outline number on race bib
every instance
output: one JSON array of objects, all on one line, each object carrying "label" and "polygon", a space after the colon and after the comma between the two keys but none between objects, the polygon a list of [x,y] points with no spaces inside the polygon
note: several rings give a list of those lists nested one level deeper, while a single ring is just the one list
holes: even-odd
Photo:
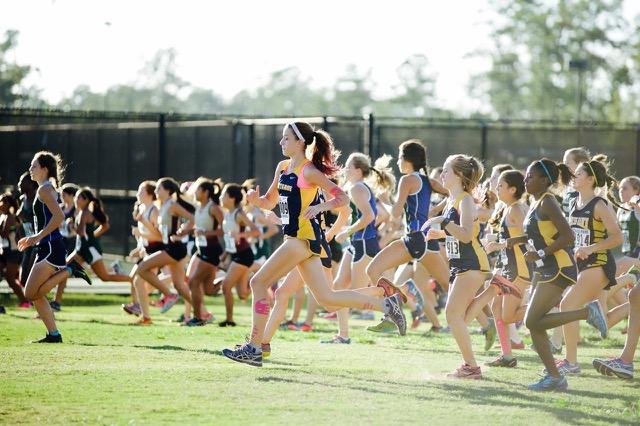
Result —
[{"label": "number on race bib", "polygon": [[578,228],[573,228],[575,238],[575,242],[574,244],[576,248],[581,248],[586,247],[590,245],[590,231],[586,229]]},{"label": "number on race bib", "polygon": [[623,233],[624,241],[622,246],[622,250],[623,252],[627,252],[631,251],[630,239],[629,230],[623,230],[622,233]]},{"label": "number on race bib", "polygon": [[207,247],[207,237],[206,239],[205,235],[197,235],[196,238],[196,246],[199,247]]},{"label": "number on race bib", "polygon": [[225,250],[230,253],[235,253],[237,252],[235,239],[232,235],[228,234],[225,234],[224,237],[225,246]]},{"label": "number on race bib", "polygon": [[160,231],[162,236],[162,240],[163,244],[169,244],[169,229],[168,225],[161,224],[160,227]]},{"label": "number on race bib", "polygon": [[458,240],[452,236],[446,236],[445,244],[446,248],[447,257],[450,259],[460,259],[460,244]]},{"label": "number on race bib", "polygon": [[24,223],[23,226],[24,231],[26,236],[29,237],[34,235],[34,229],[32,224],[30,223]]},{"label": "number on race bib", "polygon": [[279,206],[281,223],[284,225],[288,225],[289,223],[289,216],[288,197],[286,196],[279,196]]}]

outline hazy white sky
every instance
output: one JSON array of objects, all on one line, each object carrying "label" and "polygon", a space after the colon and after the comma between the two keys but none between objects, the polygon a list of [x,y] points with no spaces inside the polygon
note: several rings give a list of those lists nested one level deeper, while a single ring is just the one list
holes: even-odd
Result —
[{"label": "hazy white sky", "polygon": [[[157,50],[172,47],[177,50],[178,74],[193,85],[212,89],[228,99],[241,89],[254,87],[264,81],[271,71],[296,65],[319,86],[331,84],[352,62],[362,70],[372,68],[377,94],[386,95],[394,83],[396,68],[405,58],[415,53],[426,54],[438,78],[436,91],[441,105],[461,111],[476,109],[467,95],[468,77],[488,66],[483,61],[466,57],[471,51],[490,46],[489,34],[492,15],[487,6],[487,0],[398,0],[382,2],[368,2],[341,0],[304,1],[282,0],[269,1],[249,0],[218,1],[114,0],[107,1],[53,0],[22,0],[3,3],[0,30],[13,29],[20,31],[19,45],[12,60],[38,67],[28,82],[42,88],[45,99],[55,102],[70,94],[77,85],[84,84],[99,92],[112,85],[137,81],[138,72]],[[640,0],[627,1],[627,15],[631,18],[640,12]]]}]

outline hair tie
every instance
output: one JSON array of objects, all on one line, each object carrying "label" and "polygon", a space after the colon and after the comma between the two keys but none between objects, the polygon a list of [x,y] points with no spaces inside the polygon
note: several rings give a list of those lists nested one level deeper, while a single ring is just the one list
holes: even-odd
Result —
[{"label": "hair tie", "polygon": [[555,183],[554,182],[546,166],[542,160],[537,161],[540,163],[546,175],[549,179],[551,184]]},{"label": "hair tie", "polygon": [[595,181],[596,186],[599,186],[598,183],[597,177],[594,171],[594,170],[591,165],[590,162],[585,162],[591,171]]}]

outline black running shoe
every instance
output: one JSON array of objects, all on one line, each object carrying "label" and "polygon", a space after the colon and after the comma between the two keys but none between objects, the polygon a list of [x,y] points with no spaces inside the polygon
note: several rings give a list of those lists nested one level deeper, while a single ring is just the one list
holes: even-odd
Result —
[{"label": "black running shoe", "polygon": [[252,366],[261,367],[263,359],[262,351],[258,352],[251,344],[247,343],[238,348],[234,350],[230,349],[223,349],[222,354],[228,358],[237,362],[244,363]]},{"label": "black running shoe", "polygon": [[55,301],[51,301],[49,302],[50,306],[54,311],[59,312],[61,311],[61,307],[60,303],[59,303]]},{"label": "black running shoe", "polygon": [[193,318],[188,321],[181,324],[182,325],[189,327],[197,327],[206,325],[207,323],[203,320],[197,318]]},{"label": "black running shoe", "polygon": [[384,303],[385,313],[392,322],[397,326],[399,334],[403,337],[406,333],[407,324],[406,322],[406,318],[402,309],[402,299],[399,294],[395,294],[391,296],[384,299]]},{"label": "black running shoe", "polygon": [[39,340],[31,342],[34,343],[61,343],[63,342],[61,334],[56,335],[58,336],[53,336],[47,333],[45,337]]},{"label": "black running shoe", "polygon": [[6,310],[4,306],[0,306],[0,314],[6,314]]},{"label": "black running shoe", "polygon": [[73,261],[68,264],[69,269],[70,267],[71,274],[73,277],[80,278],[84,280],[90,285],[92,284],[91,278],[89,276],[79,263],[75,261]]}]

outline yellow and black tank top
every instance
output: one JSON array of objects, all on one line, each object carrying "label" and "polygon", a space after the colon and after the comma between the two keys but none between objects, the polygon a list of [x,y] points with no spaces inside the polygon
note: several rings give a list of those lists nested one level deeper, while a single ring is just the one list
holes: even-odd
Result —
[{"label": "yellow and black tank top", "polygon": [[[282,222],[283,230],[283,234],[288,237],[302,239],[310,241],[311,251],[317,254],[320,252],[319,242],[322,240],[321,234],[320,219],[317,217],[310,219],[304,218],[303,213],[310,206],[319,204],[319,191],[317,187],[307,183],[303,175],[303,169],[311,163],[307,161],[292,170],[289,170],[290,161],[287,161],[280,173],[278,185],[280,217]],[[318,242],[317,250],[313,242]]]},{"label": "yellow and black tank top", "polygon": [[[537,200],[531,205],[524,222],[524,229],[529,241],[533,243],[533,249],[540,250],[545,248],[558,238],[558,230],[551,220],[542,220],[539,213],[539,208],[540,204],[545,197],[551,197],[556,200],[553,194],[546,192]],[[570,247],[566,247],[546,256],[542,260],[542,265],[534,263],[533,268],[540,276],[537,282],[541,283],[551,281],[561,274],[575,283],[577,273],[575,263],[573,259],[573,252]]]},{"label": "yellow and black tank top", "polygon": [[[478,270],[488,272],[490,267],[487,256],[480,242],[480,224],[477,218],[473,224],[473,235],[471,241],[468,243],[461,242],[445,230],[446,235],[445,244],[447,256],[449,260],[450,268],[457,271]],[[457,225],[460,225],[460,203],[465,196],[472,196],[464,191],[455,199],[449,202],[446,207],[444,213],[444,217]]]},{"label": "yellow and black tank top", "polygon": [[[527,281],[531,279],[528,265],[524,258],[523,246],[518,245],[511,248],[504,248],[499,251],[498,265],[501,267],[503,276],[512,282],[519,277]],[[508,226],[507,221],[508,212],[514,207],[515,202],[506,208],[499,226],[499,242],[504,243],[510,238],[522,236],[523,232],[518,227]]]},{"label": "yellow and black tank top", "polygon": [[[607,234],[605,226],[603,222],[595,218],[595,208],[597,203],[601,201],[608,205],[607,201],[600,197],[596,196],[580,208],[578,208],[577,197],[572,200],[569,215],[569,223],[574,234],[574,246],[576,249],[595,244],[607,238]],[[593,253],[586,259],[578,261],[578,269],[581,270],[589,267],[604,266],[614,258],[610,250],[602,250]]]}]

